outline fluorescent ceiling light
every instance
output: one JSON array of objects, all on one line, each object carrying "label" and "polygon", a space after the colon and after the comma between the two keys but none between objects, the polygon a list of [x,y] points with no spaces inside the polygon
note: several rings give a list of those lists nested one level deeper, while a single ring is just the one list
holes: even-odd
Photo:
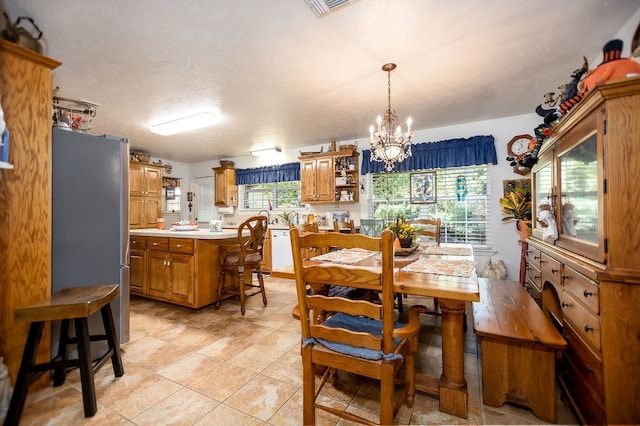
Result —
[{"label": "fluorescent ceiling light", "polygon": [[282,152],[280,148],[266,148],[268,149],[263,149],[251,151],[251,155],[254,156],[267,156]]},{"label": "fluorescent ceiling light", "polygon": [[150,130],[154,133],[167,136],[209,126],[216,124],[220,121],[220,116],[210,112],[204,112],[182,118],[150,126]]}]

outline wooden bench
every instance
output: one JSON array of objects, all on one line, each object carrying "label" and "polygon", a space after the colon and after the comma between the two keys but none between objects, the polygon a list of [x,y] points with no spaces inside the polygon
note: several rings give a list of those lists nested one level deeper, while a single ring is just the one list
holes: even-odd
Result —
[{"label": "wooden bench", "polygon": [[479,280],[480,294],[480,302],[473,302],[474,330],[481,346],[483,403],[497,408],[507,402],[530,408],[537,417],[548,422],[556,422],[555,362],[567,346],[566,342],[550,320],[530,296],[522,285],[514,281],[480,279]]}]

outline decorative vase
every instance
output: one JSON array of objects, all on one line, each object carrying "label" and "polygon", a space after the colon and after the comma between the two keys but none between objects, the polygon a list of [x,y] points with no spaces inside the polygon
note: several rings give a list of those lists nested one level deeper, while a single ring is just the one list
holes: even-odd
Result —
[{"label": "decorative vase", "polygon": [[527,238],[531,236],[532,230],[530,226],[531,222],[530,220],[519,220],[517,223],[517,227],[519,231],[520,235],[520,240],[524,242]]},{"label": "decorative vase", "polygon": [[407,237],[405,238],[399,238],[400,246],[402,248],[410,248],[412,245],[412,237]]}]

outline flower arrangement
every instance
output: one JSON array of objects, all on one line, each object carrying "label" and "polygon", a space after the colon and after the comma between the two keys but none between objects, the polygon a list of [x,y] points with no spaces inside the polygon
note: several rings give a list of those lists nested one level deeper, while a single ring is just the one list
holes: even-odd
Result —
[{"label": "flower arrangement", "polygon": [[399,215],[393,224],[389,225],[384,229],[391,230],[393,233],[395,238],[402,239],[410,238],[414,239],[417,234],[416,229],[410,224],[405,222],[404,217],[402,219]]}]

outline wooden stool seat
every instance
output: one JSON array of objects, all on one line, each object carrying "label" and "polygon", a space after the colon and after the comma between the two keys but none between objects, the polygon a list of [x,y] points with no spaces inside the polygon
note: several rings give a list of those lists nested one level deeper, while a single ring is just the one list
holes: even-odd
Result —
[{"label": "wooden stool seat", "polygon": [[[54,387],[64,384],[66,370],[71,367],[78,367],[80,371],[84,410],[85,417],[92,417],[98,411],[95,393],[94,375],[110,358],[116,378],[124,374],[119,345],[111,309],[110,302],[119,295],[119,284],[86,287],[65,288],[59,291],[48,300],[30,306],[20,307],[15,310],[15,320],[31,322],[20,367],[12,397],[4,425],[17,425],[23,410],[29,386],[47,372],[54,371]],[[36,364],[36,357],[46,321],[62,320],[58,353],[50,362]],[[88,318],[99,310],[101,314],[105,335],[89,335]],[[92,356],[90,342],[106,340],[108,347],[107,352],[94,362]],[[77,345],[78,359],[68,359],[68,347],[71,343]],[[71,319],[75,323],[75,337],[69,337]]]}]

